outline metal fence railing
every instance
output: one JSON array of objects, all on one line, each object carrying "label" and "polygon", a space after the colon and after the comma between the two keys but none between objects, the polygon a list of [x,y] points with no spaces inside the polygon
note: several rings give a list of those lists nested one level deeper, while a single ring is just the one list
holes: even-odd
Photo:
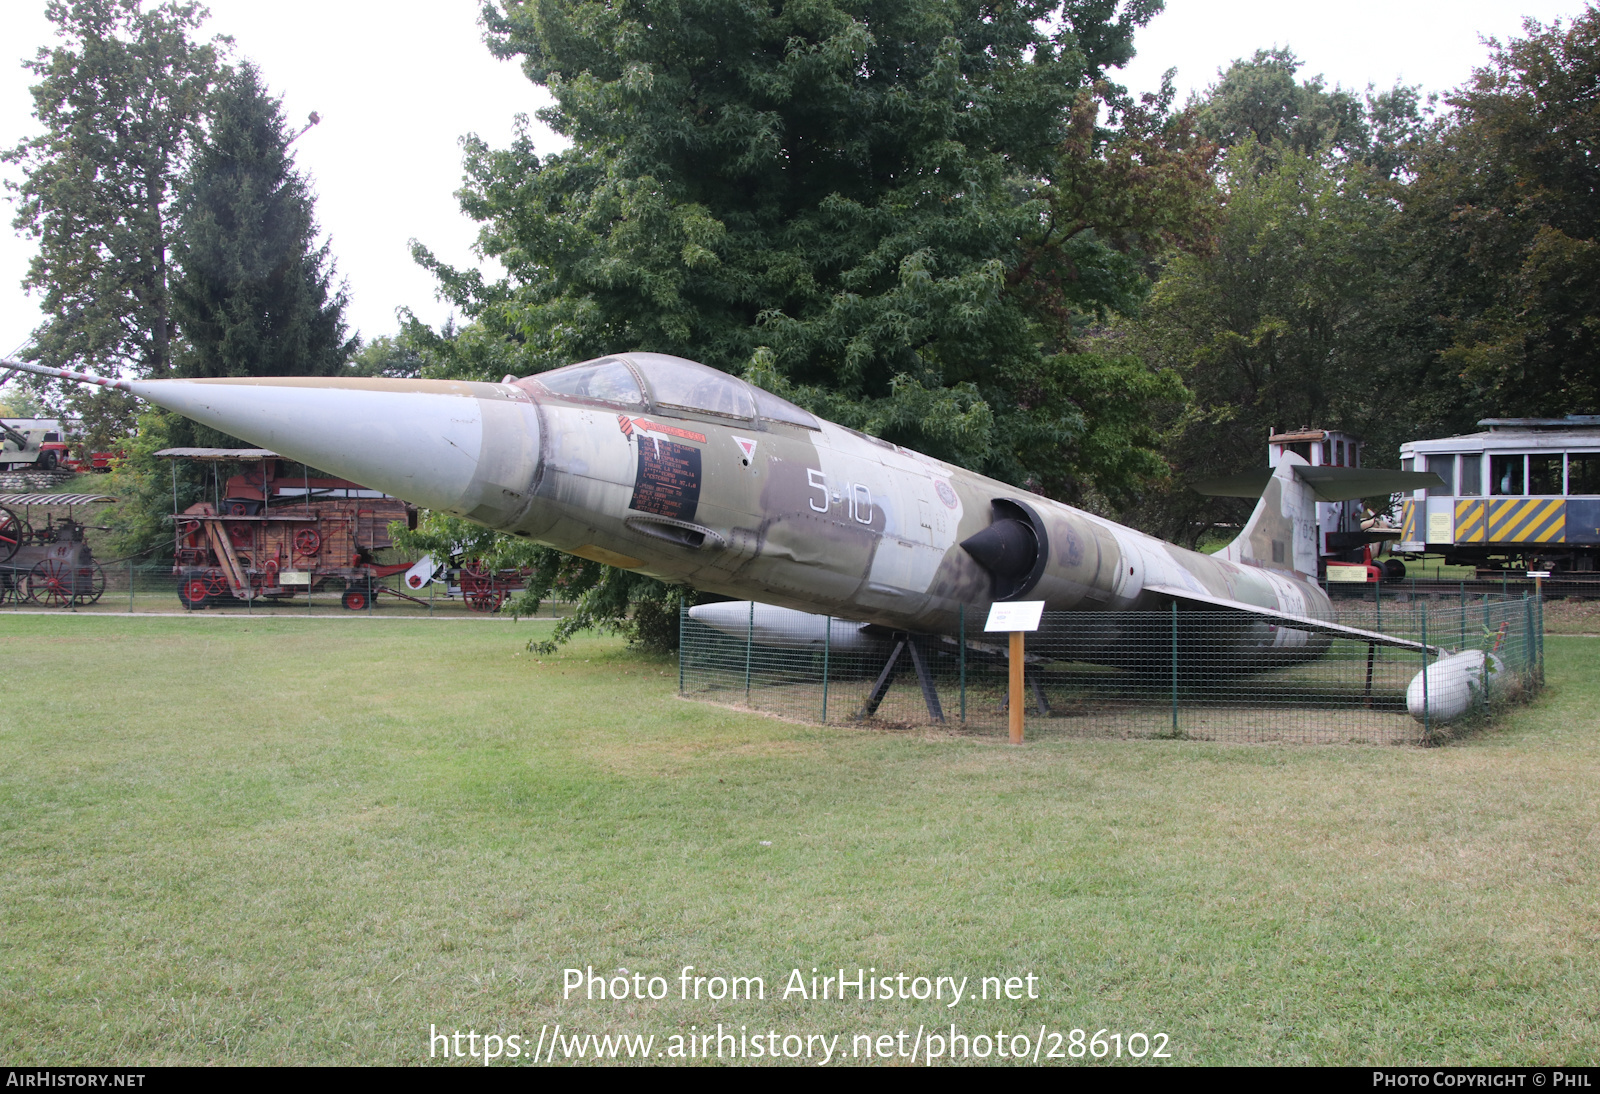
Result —
[{"label": "metal fence railing", "polygon": [[[1181,737],[1237,741],[1428,743],[1460,732],[1531,694],[1542,682],[1542,604],[1538,598],[1487,595],[1465,600],[1340,604],[1332,621],[1435,647],[1433,653],[1296,630],[1226,611],[1046,612],[1040,631],[1027,636],[1025,669],[1026,731],[1029,736]],[[686,697],[739,705],[806,722],[927,728],[996,735],[1006,732],[1008,692],[1006,636],[981,634],[982,619],[966,620],[956,636],[914,638],[834,619],[820,625],[781,609],[752,605],[746,625],[707,626],[685,612],[680,619],[680,693]]]}]

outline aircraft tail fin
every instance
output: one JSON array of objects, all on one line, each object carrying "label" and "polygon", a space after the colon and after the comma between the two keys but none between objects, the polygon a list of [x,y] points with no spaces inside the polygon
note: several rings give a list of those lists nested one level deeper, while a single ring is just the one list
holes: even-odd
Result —
[{"label": "aircraft tail fin", "polygon": [[1285,453],[1272,474],[1253,513],[1238,537],[1218,554],[1229,560],[1297,573],[1315,578],[1318,570],[1316,497],[1313,487],[1296,474],[1295,466],[1306,466],[1306,461],[1294,453]]}]

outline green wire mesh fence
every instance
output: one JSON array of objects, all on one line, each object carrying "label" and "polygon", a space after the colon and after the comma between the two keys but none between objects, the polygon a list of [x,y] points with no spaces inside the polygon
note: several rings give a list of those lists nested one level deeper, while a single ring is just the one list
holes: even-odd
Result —
[{"label": "green wire mesh fence", "polygon": [[[1029,736],[1172,737],[1234,741],[1430,743],[1461,732],[1531,694],[1542,682],[1542,603],[1535,597],[1482,596],[1468,600],[1340,604],[1332,621],[1433,647],[1434,653],[1300,631],[1226,611],[1046,612],[1040,630],[1026,637],[1025,730]],[[1007,726],[1008,666],[1005,634],[982,634],[982,619],[965,621],[962,634],[944,638],[915,637],[753,604],[741,623],[730,623],[725,611],[713,627],[684,613],[680,620],[680,693],[688,698],[738,705],[806,722],[930,728],[1003,736]]]}]

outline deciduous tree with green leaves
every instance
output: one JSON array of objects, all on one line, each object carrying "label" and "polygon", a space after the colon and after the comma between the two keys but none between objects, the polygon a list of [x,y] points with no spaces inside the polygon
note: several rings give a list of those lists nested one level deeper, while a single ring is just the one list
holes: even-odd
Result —
[{"label": "deciduous tree with green leaves", "polygon": [[1125,353],[1099,351],[1083,339],[1090,326],[1143,301],[1148,261],[1171,247],[1201,245],[1208,231],[1210,149],[1162,95],[1135,102],[1106,76],[1133,55],[1133,32],[1161,8],[1158,0],[1027,0],[1000,4],[935,0],[794,0],[764,6],[717,0],[687,7],[664,0],[533,0],[487,9],[490,43],[556,98],[540,118],[572,141],[571,149],[541,158],[526,130],[505,150],[468,138],[463,209],[481,223],[480,252],[503,263],[509,276],[494,283],[418,252],[471,325],[433,348],[442,371],[481,376],[533,372],[614,351],[641,349],[680,354],[746,377],[842,423],[1062,498],[1123,493],[1161,469],[1143,407],[1178,391],[1173,379]]},{"label": "deciduous tree with green leaves", "polygon": [[205,12],[196,2],[168,2],[145,11],[139,0],[51,0],[45,11],[64,43],[41,51],[28,66],[40,81],[32,87],[36,114],[45,131],[5,152],[3,159],[24,168],[23,182],[6,184],[19,196],[13,226],[38,242],[23,288],[41,293],[46,320],[22,355],[30,361],[106,374],[125,371],[152,378],[170,374],[174,342],[170,253],[176,222],[177,183],[186,157],[200,133],[210,90],[218,72],[218,43],[192,40]]},{"label": "deciduous tree with green leaves", "polygon": [[1419,311],[1443,343],[1440,357],[1415,373],[1411,385],[1427,395],[1419,409],[1436,425],[1458,427],[1486,415],[1547,415],[1600,410],[1600,167],[1600,10],[1592,4],[1571,22],[1544,25],[1529,19],[1523,39],[1491,44],[1490,62],[1447,99],[1455,113],[1419,159],[1415,181],[1405,196],[1405,226]]},{"label": "deciduous tree with green leaves", "polygon": [[1186,487],[1191,480],[1263,464],[1268,430],[1311,426],[1351,430],[1372,444],[1371,457],[1380,462],[1416,427],[1400,411],[1407,398],[1391,386],[1417,354],[1399,223],[1400,182],[1430,131],[1424,102],[1412,87],[1359,96],[1297,75],[1301,64],[1287,48],[1236,61],[1196,105],[1201,128],[1229,150],[1218,170],[1226,200],[1211,252],[1175,255],[1166,265],[1145,312],[1116,332],[1152,366],[1170,368],[1182,377],[1190,398],[1165,405],[1155,417],[1165,433],[1163,449],[1174,478],[1147,492],[1123,517],[1157,534],[1193,544],[1215,523],[1237,523],[1249,513],[1249,501],[1204,498]]}]

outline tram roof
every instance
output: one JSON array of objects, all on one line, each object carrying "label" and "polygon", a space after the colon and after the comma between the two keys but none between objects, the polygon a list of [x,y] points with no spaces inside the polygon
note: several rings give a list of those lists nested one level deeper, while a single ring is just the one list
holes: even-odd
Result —
[{"label": "tram roof", "polygon": [[1517,452],[1552,450],[1600,451],[1600,426],[1590,428],[1548,429],[1518,429],[1500,428],[1463,435],[1405,442],[1399,447],[1402,455],[1414,453],[1475,452],[1496,451]]}]

